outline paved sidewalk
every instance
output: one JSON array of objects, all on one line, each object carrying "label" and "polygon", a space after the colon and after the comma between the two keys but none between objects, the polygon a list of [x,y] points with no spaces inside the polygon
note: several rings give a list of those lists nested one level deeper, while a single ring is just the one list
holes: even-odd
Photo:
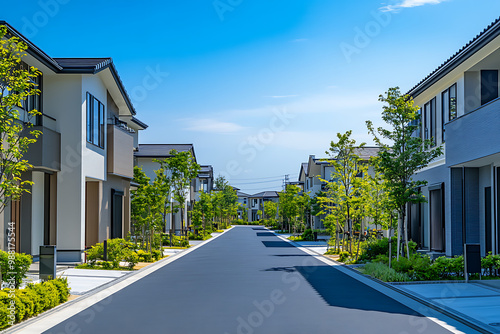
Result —
[{"label": "paved sidewalk", "polygon": [[406,284],[396,283],[390,284],[400,290],[410,294],[417,298],[424,300],[455,314],[459,317],[469,320],[494,333],[500,333],[500,280],[485,280],[481,281],[471,281],[470,283],[440,282],[418,282]]}]

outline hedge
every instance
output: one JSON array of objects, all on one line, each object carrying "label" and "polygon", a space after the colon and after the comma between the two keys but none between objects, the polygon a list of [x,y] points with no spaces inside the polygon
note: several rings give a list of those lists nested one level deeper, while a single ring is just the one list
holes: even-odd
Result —
[{"label": "hedge", "polygon": [[9,309],[12,299],[10,295],[12,291],[14,292],[15,318],[14,324],[20,322],[30,317],[35,316],[68,300],[70,288],[68,286],[67,278],[56,278],[56,279],[40,283],[30,284],[24,289],[18,289],[14,290],[8,289],[4,289],[0,291],[0,331],[12,325],[9,317],[11,313]]}]

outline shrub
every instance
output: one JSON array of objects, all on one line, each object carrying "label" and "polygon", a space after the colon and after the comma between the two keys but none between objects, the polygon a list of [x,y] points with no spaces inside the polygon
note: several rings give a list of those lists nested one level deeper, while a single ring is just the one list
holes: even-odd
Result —
[{"label": "shrub", "polygon": [[339,254],[339,261],[342,262],[346,262],[348,259],[350,255],[350,253],[346,251],[341,251]]},{"label": "shrub", "polygon": [[153,257],[155,261],[157,261],[163,258],[163,252],[159,250],[152,250],[151,252]]},{"label": "shrub", "polygon": [[382,263],[369,263],[364,266],[363,271],[364,273],[381,280],[385,282],[403,282],[411,280],[406,274],[398,272],[392,268],[390,268],[386,265]]},{"label": "shrub", "polygon": [[140,262],[152,262],[152,254],[143,250],[138,250],[137,253],[139,261]]},{"label": "shrub", "polygon": [[[29,284],[24,290],[15,290],[14,300],[15,304],[15,322],[19,322],[29,317],[34,316],[63,302],[67,301],[69,294],[69,288],[67,284],[67,279],[58,278],[53,280],[41,283],[33,284]],[[11,296],[9,296],[10,289],[5,289],[0,292],[0,330],[10,326],[9,315],[9,307],[11,300]]]},{"label": "shrub", "polygon": [[63,303],[67,301],[69,297],[70,293],[70,289],[68,285],[68,281],[66,277],[62,277],[54,279],[48,282],[55,286],[58,291],[59,295],[59,303]]},{"label": "shrub", "polygon": [[32,262],[32,256],[22,253],[13,253],[13,260],[11,254],[11,262],[9,265],[9,253],[4,251],[0,251],[0,269],[3,276],[2,277],[3,281],[9,282],[14,281],[16,289],[21,284],[23,279],[26,277],[26,273],[29,269]]},{"label": "shrub", "polygon": [[500,269],[500,255],[493,255],[490,251],[487,256],[481,259],[481,267],[487,271],[490,276],[494,276],[494,270],[496,270]]},{"label": "shrub", "polygon": [[[189,241],[182,238],[174,235],[172,238],[172,246],[175,247],[188,247],[189,245]],[[162,245],[166,246],[170,246],[170,236],[171,235],[167,234],[162,237]]]},{"label": "shrub", "polygon": [[92,248],[86,251],[88,264],[92,267],[98,265],[104,267],[102,269],[119,268],[121,260],[129,263],[128,267],[133,267],[138,261],[137,253],[135,254],[136,245],[133,243],[120,238],[109,239],[107,243],[107,261],[96,262],[99,260],[103,260],[104,256],[104,247],[103,243],[99,243],[91,247]]},{"label": "shrub", "polygon": [[313,232],[311,229],[306,229],[303,233],[301,237],[302,237],[302,240],[307,241],[314,241],[314,237]]}]

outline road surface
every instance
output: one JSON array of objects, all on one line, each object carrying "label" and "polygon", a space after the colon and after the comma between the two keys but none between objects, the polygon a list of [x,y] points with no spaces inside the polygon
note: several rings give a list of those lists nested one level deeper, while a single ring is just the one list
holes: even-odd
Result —
[{"label": "road surface", "polygon": [[53,327],[44,333],[172,333],[176,334],[189,333],[247,334],[256,333],[360,333],[450,333],[449,331],[397,301],[306,253],[266,231],[253,227],[236,227],[221,236],[119,291],[95,305]]}]

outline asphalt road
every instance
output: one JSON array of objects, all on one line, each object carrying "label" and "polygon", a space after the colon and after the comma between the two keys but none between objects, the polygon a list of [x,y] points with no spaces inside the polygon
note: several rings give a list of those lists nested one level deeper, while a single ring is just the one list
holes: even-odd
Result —
[{"label": "asphalt road", "polygon": [[307,254],[265,231],[249,227],[236,227],[227,233],[119,291],[99,303],[52,328],[44,333],[176,333],[216,333],[220,334],[283,333],[401,333],[451,333],[435,323],[387,296]]}]

